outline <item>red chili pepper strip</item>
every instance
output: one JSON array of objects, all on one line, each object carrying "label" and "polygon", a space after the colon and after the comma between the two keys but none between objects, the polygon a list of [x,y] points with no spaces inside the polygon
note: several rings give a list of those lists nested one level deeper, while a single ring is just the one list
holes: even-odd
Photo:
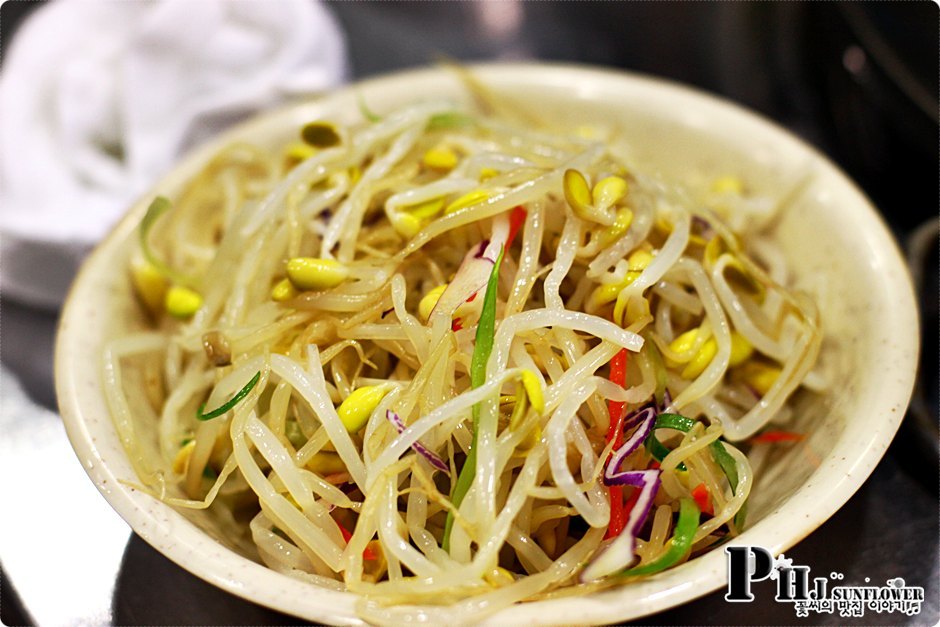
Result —
[{"label": "red chili pepper strip", "polygon": [[[349,531],[342,525],[334,519],[336,523],[340,530],[345,542],[348,543],[352,537],[352,533]],[[363,552],[363,559],[367,561],[377,560],[375,553],[367,546]]]},{"label": "red chili pepper strip", "polygon": [[527,215],[526,210],[521,206],[515,206],[510,215],[509,234],[504,248],[508,250],[511,246],[517,234],[524,222]]},{"label": "red chili pepper strip", "polygon": [[[624,529],[629,512],[632,506],[626,510],[623,500],[623,486],[611,486],[608,488],[611,507],[611,512],[609,525],[605,537],[610,538],[618,536]],[[610,424],[606,438],[607,443],[614,441],[613,451],[623,446],[623,424],[625,417],[624,408],[625,402],[609,401],[608,406],[610,417]],[[613,358],[610,363],[610,380],[614,383],[625,387],[626,375],[627,349],[621,349]],[[634,495],[638,497],[639,490],[636,490]]]},{"label": "red chili pepper strip", "polygon": [[[627,517],[623,500],[623,490],[622,486],[609,486],[608,488],[611,507],[611,512],[609,525],[604,538],[611,538],[616,537],[623,531]],[[636,490],[637,494],[640,491]]]},{"label": "red chili pepper strip", "polygon": [[701,512],[709,515],[713,515],[713,510],[709,493],[704,483],[701,483],[692,490],[691,494],[699,508]]},{"label": "red chili pepper strip", "polygon": [[790,442],[802,441],[805,437],[804,434],[784,431],[767,431],[750,439],[751,444],[767,443]]},{"label": "red chili pepper strip", "polygon": [[[622,434],[623,423],[625,416],[623,410],[625,406],[625,402],[609,401],[608,406],[611,420],[606,439],[609,442],[614,439],[615,443],[615,449],[622,445],[623,433]],[[612,359],[610,363],[610,373],[609,377],[612,382],[624,388],[626,380],[627,349],[621,349]]]}]

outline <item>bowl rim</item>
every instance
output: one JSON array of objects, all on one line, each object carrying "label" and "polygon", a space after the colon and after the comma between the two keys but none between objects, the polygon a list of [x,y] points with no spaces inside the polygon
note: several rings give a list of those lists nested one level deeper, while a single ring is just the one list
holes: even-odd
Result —
[{"label": "bowl rim", "polygon": [[[444,75],[446,69],[421,66],[349,84],[314,100],[295,103],[260,114],[221,133],[185,155],[170,172],[152,185],[151,192],[137,200],[82,265],[63,307],[57,332],[54,370],[59,407],[70,442],[85,471],[118,514],[149,544],[186,570],[232,594],[261,605],[308,619],[343,624],[364,624],[354,613],[354,594],[323,589],[276,572],[220,546],[171,507],[119,481],[98,448],[88,412],[79,399],[87,356],[80,355],[75,341],[85,312],[80,295],[109,254],[133,233],[153,191],[176,185],[189,177],[193,168],[235,139],[267,126],[276,127],[300,110],[359,93],[378,92]],[[466,67],[483,79],[515,76],[543,88],[577,79],[616,81],[630,88],[659,92],[734,118],[759,130],[774,142],[784,142],[813,160],[813,164],[851,195],[861,230],[873,238],[886,266],[900,279],[889,284],[887,297],[897,305],[894,315],[902,333],[897,350],[903,367],[874,411],[886,417],[882,427],[864,442],[852,442],[854,463],[833,483],[814,481],[822,465],[790,497],[731,543],[744,544],[755,537],[769,539],[762,544],[776,555],[790,548],[822,524],[853,495],[873,471],[899,427],[914,384],[919,347],[919,324],[912,285],[898,246],[878,212],[851,179],[818,150],[768,118],[718,96],[668,80],[617,69],[567,63],[476,63]],[[722,551],[711,551],[690,562],[640,582],[587,596],[560,598],[514,605],[485,618],[485,623],[516,623],[609,622],[641,617],[679,605],[723,587],[728,579]],[[787,522],[794,512],[801,515],[798,532]],[[211,550],[222,556],[225,568],[205,556]],[[838,443],[826,460],[847,447]],[[104,423],[113,428],[109,415]]]}]

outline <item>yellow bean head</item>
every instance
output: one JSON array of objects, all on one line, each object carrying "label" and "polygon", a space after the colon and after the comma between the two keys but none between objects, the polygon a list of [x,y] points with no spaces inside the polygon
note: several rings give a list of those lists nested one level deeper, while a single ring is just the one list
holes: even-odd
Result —
[{"label": "yellow bean head", "polygon": [[326,290],[337,286],[344,282],[349,276],[349,269],[339,261],[329,259],[305,257],[297,257],[289,260],[287,264],[287,274],[290,281],[298,290]]},{"label": "yellow bean head", "polygon": [[628,263],[629,271],[634,272],[640,272],[643,270],[653,261],[654,257],[650,252],[643,249],[636,249],[628,258]]},{"label": "yellow bean head", "polygon": [[305,465],[306,469],[321,476],[345,472],[347,469],[344,463],[337,453],[319,452],[309,459]]},{"label": "yellow bean head", "polygon": [[403,211],[397,211],[392,213],[391,218],[391,223],[396,232],[406,238],[412,238],[423,228],[424,222],[422,219],[410,213]]},{"label": "yellow bean head", "polygon": [[564,194],[567,201],[574,211],[580,215],[590,213],[593,199],[587,179],[579,170],[569,169],[564,172],[563,186]]},{"label": "yellow bean head", "polygon": [[317,121],[306,124],[301,131],[301,138],[308,144],[317,148],[325,148],[337,145],[342,141],[339,133],[334,125],[328,122],[322,121]]},{"label": "yellow bean head", "polygon": [[490,179],[498,175],[499,171],[493,168],[485,167],[480,170],[479,176],[479,180],[482,182]]},{"label": "yellow bean head", "polygon": [[168,288],[168,282],[158,269],[142,258],[131,262],[131,278],[135,291],[143,303],[152,312],[157,313],[163,310],[165,296]]},{"label": "yellow bean head", "polygon": [[172,316],[179,319],[188,319],[197,312],[202,305],[203,301],[202,297],[196,292],[188,288],[180,286],[173,286],[167,291],[165,299],[165,307],[167,312]]},{"label": "yellow bean head", "polygon": [[[694,345],[698,336],[699,330],[698,328],[694,328],[679,335],[670,343],[669,348],[670,351],[681,354],[689,352]],[[691,358],[686,358],[683,362]]]},{"label": "yellow bean head", "polygon": [[523,370],[521,376],[522,383],[530,403],[537,413],[541,414],[545,408],[544,398],[540,381],[536,375],[531,370]]},{"label": "yellow bean head", "polygon": [[625,310],[625,316],[623,320],[623,327],[632,324],[642,319],[650,317],[651,313],[649,301],[644,296],[631,296],[627,302]]},{"label": "yellow bean head", "polygon": [[717,344],[713,338],[708,338],[692,359],[686,366],[680,375],[686,379],[693,379],[699,376],[711,362],[717,352]]},{"label": "yellow bean head", "polygon": [[616,300],[623,287],[622,283],[609,283],[600,285],[594,289],[589,298],[589,302],[594,310],[603,306]]},{"label": "yellow bean head", "polygon": [[618,176],[609,176],[596,183],[592,191],[592,197],[594,205],[599,208],[606,209],[614,205],[624,197],[628,189],[627,182],[622,178]]},{"label": "yellow bean head", "polygon": [[196,441],[192,439],[180,448],[173,460],[172,467],[173,472],[180,475],[185,474],[188,470],[190,458],[195,447]]},{"label": "yellow bean head", "polygon": [[728,194],[741,195],[743,192],[743,183],[739,178],[732,176],[724,176],[715,180],[712,184],[712,191],[721,194]]},{"label": "yellow bean head", "polygon": [[411,215],[420,219],[430,218],[439,213],[443,207],[445,201],[443,197],[439,197],[408,206],[404,208]]},{"label": "yellow bean head", "polygon": [[761,395],[766,395],[781,374],[781,369],[777,367],[757,362],[750,362],[742,366],[744,380],[747,384]]},{"label": "yellow bean head", "polygon": [[298,292],[290,280],[285,278],[274,285],[271,292],[271,299],[277,302],[285,302],[297,296]]},{"label": "yellow bean head", "polygon": [[423,161],[424,165],[435,170],[448,171],[456,167],[458,160],[457,154],[452,150],[446,147],[438,147],[427,150],[423,156]]},{"label": "yellow bean head", "polygon": [[599,235],[601,247],[607,247],[624,235],[632,222],[633,216],[633,212],[625,206],[617,210],[615,223],[601,230]]},{"label": "yellow bean head", "polygon": [[341,403],[337,410],[340,419],[348,432],[353,433],[360,431],[365,426],[374,410],[389,391],[389,385],[379,385],[377,386],[364,386],[356,389]]},{"label": "yellow bean head", "polygon": [[749,341],[743,336],[734,330],[731,335],[731,353],[729,362],[729,366],[737,366],[749,359],[753,353],[753,347]]},{"label": "yellow bean head", "polygon": [[488,199],[490,196],[489,192],[479,189],[466,193],[450,203],[445,210],[445,214],[449,214],[465,208],[482,202]]},{"label": "yellow bean head", "polygon": [[284,168],[288,171],[312,156],[318,152],[316,148],[308,144],[299,142],[293,142],[286,147],[284,154]]},{"label": "yellow bean head", "polygon": [[421,300],[418,307],[420,317],[426,322],[430,317],[431,313],[442,295],[449,285],[445,283],[430,290]]}]

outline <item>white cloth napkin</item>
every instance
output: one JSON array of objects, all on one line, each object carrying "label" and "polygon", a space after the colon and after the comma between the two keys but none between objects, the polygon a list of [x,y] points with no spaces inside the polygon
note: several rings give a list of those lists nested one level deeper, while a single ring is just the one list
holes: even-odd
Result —
[{"label": "white cloth napkin", "polygon": [[60,305],[80,261],[129,206],[189,148],[249,114],[295,97],[335,86],[346,78],[345,42],[338,23],[325,6],[314,0],[160,0],[156,1],[58,0],[38,9],[18,30],[5,59],[0,85],[0,280],[4,295],[48,308]]}]

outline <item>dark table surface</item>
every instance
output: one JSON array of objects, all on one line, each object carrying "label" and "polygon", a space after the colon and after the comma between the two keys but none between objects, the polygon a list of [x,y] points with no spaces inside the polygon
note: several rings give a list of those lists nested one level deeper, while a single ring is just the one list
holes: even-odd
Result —
[{"label": "dark table surface", "polygon": [[[851,9],[800,3],[502,2],[339,2],[330,4],[346,30],[354,78],[430,63],[442,54],[461,60],[532,59],[573,61],[615,67],[667,77],[715,92],[764,113],[813,143],[850,172],[873,199],[903,245],[919,223],[932,220],[936,240],[937,196],[937,129],[934,115],[926,150],[913,134],[891,131],[897,111],[882,101],[865,121],[867,129],[883,123],[888,133],[862,138],[864,148],[858,150],[847,111],[858,111],[877,75],[859,76],[856,51],[868,52],[854,25]],[[786,554],[796,563],[811,567],[813,576],[844,573],[844,584],[882,583],[897,576],[926,591],[922,612],[914,616],[869,613],[862,619],[847,619],[833,613],[797,618],[791,605],[774,602],[772,582],[756,583],[754,603],[729,604],[719,592],[645,619],[640,624],[935,625],[940,621],[940,521],[938,517],[936,249],[933,245],[925,267],[922,317],[925,337],[916,412],[908,416],[896,440],[864,486],[829,521]],[[294,624],[299,621],[235,598],[186,573],[132,534],[99,499],[83,506],[114,527],[122,557],[114,555],[97,576],[104,580],[73,607],[63,605],[64,581],[82,576],[68,555],[56,555],[55,569],[66,571],[64,577],[47,577],[51,562],[27,569],[18,545],[44,539],[3,537],[0,560],[5,565],[0,616],[5,624]],[[4,298],[0,334],[5,382],[3,436],[0,449],[28,457],[27,440],[14,440],[21,422],[43,419],[51,434],[42,446],[65,440],[55,412],[52,355],[57,312],[41,311]],[[928,91],[936,98],[938,11],[932,3],[900,3],[875,23],[925,37],[929,59],[915,56],[928,69]],[[5,46],[20,19],[38,3],[9,1],[0,7],[0,45]],[[2,533],[28,533],[29,526],[6,522]],[[78,475],[78,463],[63,460]],[[1,484],[6,500],[11,482]]]}]

